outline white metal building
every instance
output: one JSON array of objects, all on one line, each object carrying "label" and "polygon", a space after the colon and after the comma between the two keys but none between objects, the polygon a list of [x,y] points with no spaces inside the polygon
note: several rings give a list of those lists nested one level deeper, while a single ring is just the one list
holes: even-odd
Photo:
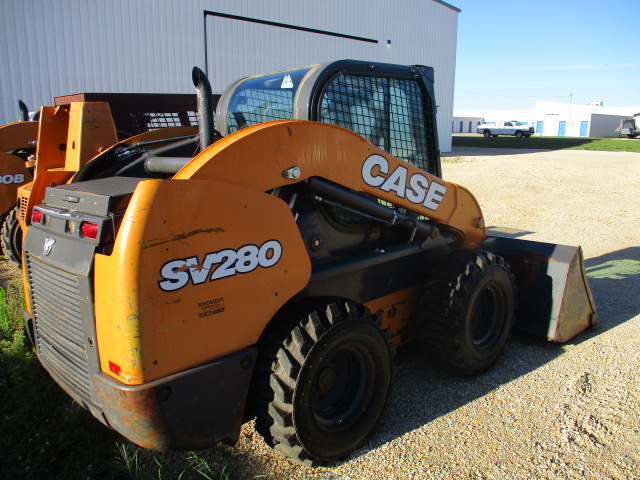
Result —
[{"label": "white metal building", "polygon": [[483,119],[487,122],[496,122],[510,120],[516,120],[527,123],[535,129],[536,135],[553,136],[588,137],[615,137],[619,135],[614,131],[619,125],[622,118],[630,117],[636,113],[640,112],[640,106],[622,107],[604,107],[601,102],[592,102],[587,105],[537,100],[533,110],[484,110],[478,111],[456,110],[450,128],[453,133],[476,133],[476,127]]},{"label": "white metal building", "polygon": [[51,104],[54,96],[83,92],[156,93],[192,93],[191,68],[196,64],[208,72],[214,91],[220,92],[234,80],[249,75],[347,58],[402,64],[420,64],[434,67],[441,151],[451,150],[450,129],[453,107],[458,9],[440,0],[326,0],[319,2],[292,0],[267,1],[261,0],[191,0],[187,1],[75,0],[1,0],[0,5],[0,23],[3,33],[0,37],[0,124],[16,121],[18,114],[17,103],[20,98],[32,109]]}]

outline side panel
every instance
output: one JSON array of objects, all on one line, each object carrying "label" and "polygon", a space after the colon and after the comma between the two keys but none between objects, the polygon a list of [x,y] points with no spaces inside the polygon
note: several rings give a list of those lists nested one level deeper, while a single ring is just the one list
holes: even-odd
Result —
[{"label": "side panel", "polygon": [[64,168],[67,137],[69,126],[69,106],[63,106],[59,107],[41,107],[38,136],[38,142],[36,154],[36,177],[39,172],[54,168]]},{"label": "side panel", "polygon": [[203,363],[254,344],[265,326],[281,306],[307,284],[312,268],[290,209],[281,200],[258,191],[212,181],[149,181],[140,182],[126,212],[111,255],[95,255],[95,299],[96,327],[101,367],[104,372],[126,384],[141,384]]},{"label": "side panel", "polygon": [[75,102],[70,105],[69,124],[66,145],[65,170],[76,171],[102,150],[108,148],[118,141],[115,126],[108,103],[100,102]]}]

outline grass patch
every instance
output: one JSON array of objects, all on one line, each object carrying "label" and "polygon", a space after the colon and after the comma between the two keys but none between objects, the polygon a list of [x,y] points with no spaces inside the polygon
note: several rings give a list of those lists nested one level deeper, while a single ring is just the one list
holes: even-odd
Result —
[{"label": "grass patch", "polygon": [[469,157],[451,156],[442,156],[440,160],[444,163],[467,163],[473,161]]},{"label": "grass patch", "polygon": [[139,448],[102,424],[70,398],[51,378],[40,364],[26,332],[23,321],[24,301],[21,289],[16,286],[0,290],[0,462],[3,478],[38,479],[128,479],[196,479],[229,480],[235,477],[229,472],[239,470],[230,448],[222,446],[202,452],[180,452],[160,453]]},{"label": "grass patch", "polygon": [[517,138],[509,136],[504,136],[485,138],[481,136],[454,135],[452,138],[454,147],[495,148],[524,149],[539,149],[556,150],[567,149],[582,150],[615,151],[640,152],[640,139],[575,137],[544,137]]}]

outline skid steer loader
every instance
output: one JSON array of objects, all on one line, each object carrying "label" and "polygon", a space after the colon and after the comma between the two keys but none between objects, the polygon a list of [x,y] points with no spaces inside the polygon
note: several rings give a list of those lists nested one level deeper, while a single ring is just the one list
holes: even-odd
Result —
[{"label": "skid steer loader", "polygon": [[[421,66],[399,66],[346,60],[242,79],[229,87],[219,99],[214,131],[208,81],[197,68],[192,74],[199,91],[200,136],[118,162],[117,172],[108,157],[97,157],[81,168],[69,184],[47,189],[42,203],[34,208],[23,251],[28,327],[41,362],[62,388],[100,420],[142,447],[164,450],[209,448],[218,442],[236,443],[242,422],[252,419],[267,443],[289,459],[305,464],[325,464],[345,457],[366,440],[382,416],[391,387],[395,348],[411,340],[424,342],[424,350],[447,370],[466,375],[481,373],[496,363],[514,324],[552,340],[563,341],[595,323],[597,315],[578,248],[486,237],[482,211],[469,190],[441,179],[432,68]],[[199,144],[200,152],[193,158],[178,153]]]},{"label": "skid steer loader", "polygon": [[[68,182],[82,166],[99,154],[112,159],[116,153],[122,158],[149,151],[179,140],[197,135],[195,95],[171,94],[139,94],[83,93],[79,94],[55,97],[53,106],[42,106],[39,116],[40,122],[26,122],[0,128],[0,142],[5,128],[11,128],[11,134],[19,125],[24,131],[29,123],[30,138],[39,140],[37,150],[34,145],[29,152],[33,157],[27,166],[30,170],[15,178],[24,178],[23,183],[6,190],[7,214],[2,227],[2,243],[5,255],[16,267],[20,267],[23,233],[29,224],[32,207],[41,202],[47,187]],[[18,194],[16,203],[16,186]]]}]

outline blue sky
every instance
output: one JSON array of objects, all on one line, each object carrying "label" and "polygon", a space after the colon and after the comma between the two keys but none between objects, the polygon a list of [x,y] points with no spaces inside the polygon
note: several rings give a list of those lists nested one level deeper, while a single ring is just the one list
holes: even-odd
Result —
[{"label": "blue sky", "polygon": [[640,106],[640,0],[613,1],[609,0],[450,0],[450,4],[462,10],[459,14],[455,95],[454,109],[532,109],[536,99],[584,104],[594,101],[603,101],[605,107]]}]

